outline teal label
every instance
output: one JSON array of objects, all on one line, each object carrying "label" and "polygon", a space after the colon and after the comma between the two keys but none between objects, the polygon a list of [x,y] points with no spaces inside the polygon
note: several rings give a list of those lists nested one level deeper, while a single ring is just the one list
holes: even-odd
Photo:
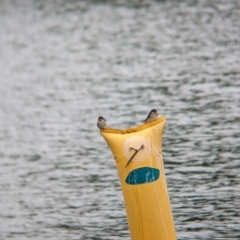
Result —
[{"label": "teal label", "polygon": [[159,180],[160,173],[159,169],[147,167],[142,167],[144,168],[139,168],[134,170],[129,173],[125,181],[127,184],[134,185],[149,183],[156,181],[158,178]]}]

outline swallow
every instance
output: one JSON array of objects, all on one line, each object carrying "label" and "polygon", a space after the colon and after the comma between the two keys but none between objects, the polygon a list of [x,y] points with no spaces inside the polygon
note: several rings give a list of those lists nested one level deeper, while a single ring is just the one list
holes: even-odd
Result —
[{"label": "swallow", "polygon": [[101,116],[99,116],[98,119],[97,123],[97,127],[100,129],[102,129],[106,127],[106,120]]},{"label": "swallow", "polygon": [[158,115],[158,113],[156,109],[152,109],[149,113],[147,117],[144,122],[146,122],[144,123],[152,121],[156,119]]}]

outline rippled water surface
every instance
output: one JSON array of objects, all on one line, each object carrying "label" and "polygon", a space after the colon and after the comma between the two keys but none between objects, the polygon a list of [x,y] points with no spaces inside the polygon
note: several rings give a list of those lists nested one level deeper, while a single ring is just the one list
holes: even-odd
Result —
[{"label": "rippled water surface", "polygon": [[160,114],[168,117],[164,138],[163,150],[167,181],[178,239],[240,239],[239,221],[240,217],[240,141],[240,59],[240,5],[238,0],[160,1],[117,1],[113,3],[97,1],[4,1],[0,3],[0,191],[0,239],[23,240],[27,239],[76,240],[80,239],[119,240],[130,240],[122,194],[115,165],[110,151],[96,127],[97,116],[103,115],[111,127],[124,128],[140,125],[150,109],[157,108]]}]

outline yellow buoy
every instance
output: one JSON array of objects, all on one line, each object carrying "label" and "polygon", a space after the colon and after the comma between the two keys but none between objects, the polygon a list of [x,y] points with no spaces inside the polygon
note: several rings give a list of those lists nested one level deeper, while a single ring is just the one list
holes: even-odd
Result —
[{"label": "yellow buoy", "polygon": [[101,134],[109,145],[115,160],[118,171],[124,198],[130,233],[132,240],[177,240],[172,213],[166,182],[162,153],[162,137],[166,119],[164,116],[157,119],[134,128],[122,130],[110,128],[101,129]]}]

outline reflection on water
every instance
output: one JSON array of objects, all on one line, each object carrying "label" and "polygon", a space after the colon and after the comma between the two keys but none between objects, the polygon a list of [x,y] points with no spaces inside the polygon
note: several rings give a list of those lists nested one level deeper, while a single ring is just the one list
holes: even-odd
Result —
[{"label": "reflection on water", "polygon": [[110,126],[121,128],[131,127],[142,123],[150,109],[157,108],[160,114],[166,116],[168,121],[165,132],[163,149],[167,179],[178,239],[189,239],[240,238],[239,225],[240,204],[239,187],[239,134],[240,95],[239,46],[239,2],[234,0],[227,1],[149,1],[130,5],[120,1],[111,4],[98,1],[84,2],[84,1],[57,2],[25,1],[0,1],[0,32],[1,36],[0,61],[1,82],[0,97],[0,239],[85,239],[125,239],[130,239],[122,195],[114,162],[109,149],[96,128],[97,117],[103,114]]}]

